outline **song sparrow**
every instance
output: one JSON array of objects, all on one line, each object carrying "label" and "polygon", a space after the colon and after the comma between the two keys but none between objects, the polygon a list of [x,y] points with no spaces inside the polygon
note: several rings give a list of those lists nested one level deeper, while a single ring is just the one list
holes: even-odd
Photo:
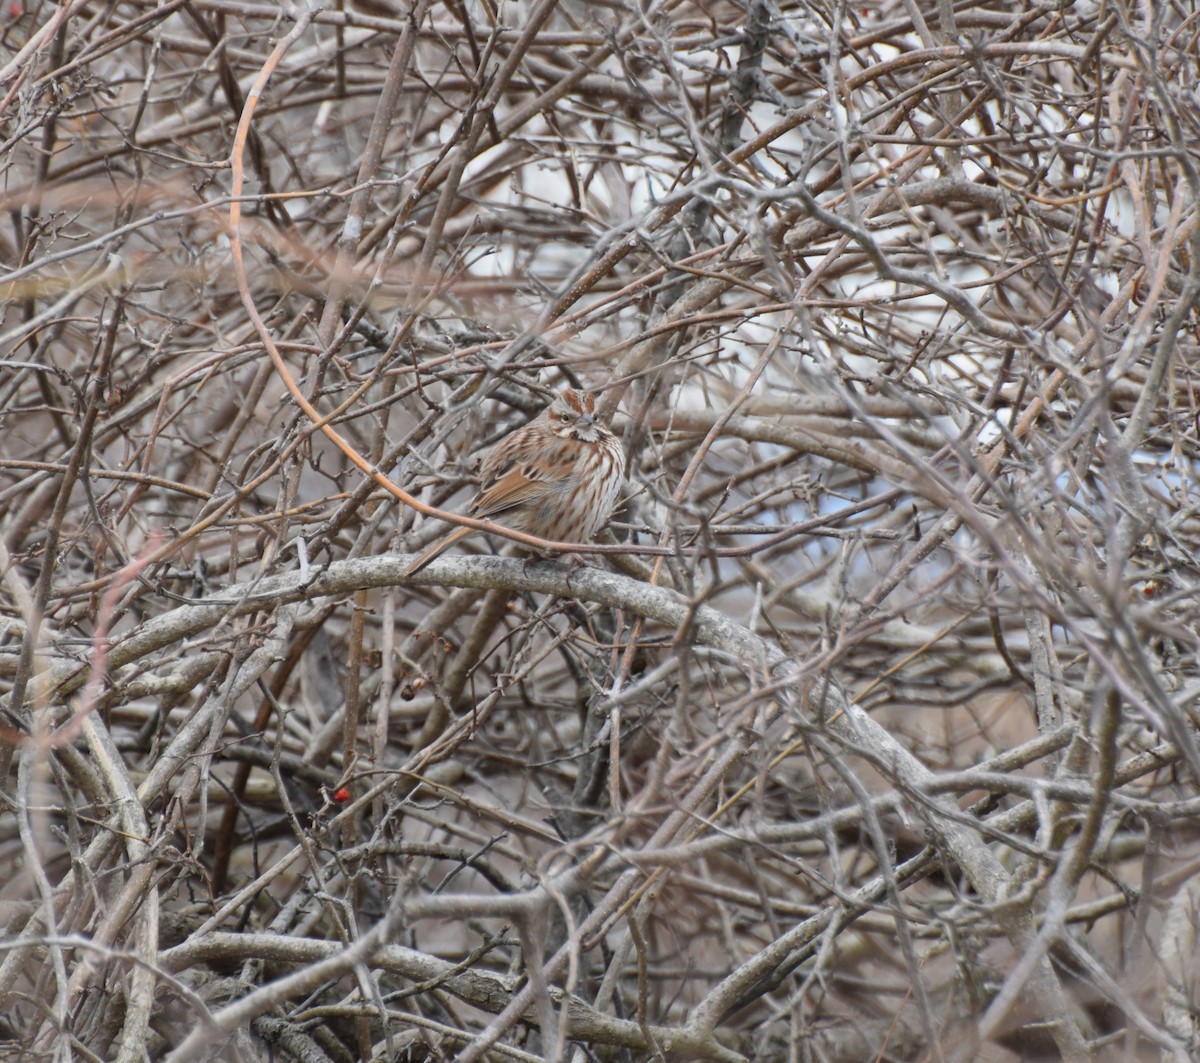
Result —
[{"label": "song sparrow", "polygon": [[[595,395],[567,388],[537,418],[503,438],[485,454],[481,464],[479,490],[465,511],[472,517],[493,519],[510,528],[553,541],[587,542],[606,521],[615,504],[624,475],[626,461],[618,440],[606,426],[595,421]],[[458,527],[429,547],[406,568],[405,575],[414,575],[456,542],[476,533],[472,528]]]}]

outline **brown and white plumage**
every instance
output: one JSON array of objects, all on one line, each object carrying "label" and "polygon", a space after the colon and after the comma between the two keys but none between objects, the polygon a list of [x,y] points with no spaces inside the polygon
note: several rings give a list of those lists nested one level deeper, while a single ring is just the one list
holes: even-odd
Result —
[{"label": "brown and white plumage", "polygon": [[[481,462],[479,490],[465,512],[472,517],[497,521],[509,528],[552,541],[585,543],[607,520],[617,500],[625,470],[624,454],[613,432],[595,419],[595,395],[567,388],[537,418],[506,436],[488,451]],[[459,526],[427,549],[409,565],[404,574],[412,576],[456,542],[476,533],[474,529]]]}]

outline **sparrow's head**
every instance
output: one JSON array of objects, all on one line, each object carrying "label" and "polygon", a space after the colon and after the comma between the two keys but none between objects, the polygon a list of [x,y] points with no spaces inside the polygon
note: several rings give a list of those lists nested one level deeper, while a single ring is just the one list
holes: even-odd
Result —
[{"label": "sparrow's head", "polygon": [[595,420],[596,399],[594,393],[567,388],[555,399],[542,415],[548,420],[553,433],[563,439],[577,439],[587,441],[595,441],[601,435],[601,428]]}]

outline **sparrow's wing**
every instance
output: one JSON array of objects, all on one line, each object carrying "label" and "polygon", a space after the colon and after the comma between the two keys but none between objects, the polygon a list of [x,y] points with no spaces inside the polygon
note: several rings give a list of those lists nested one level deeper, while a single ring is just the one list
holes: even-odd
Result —
[{"label": "sparrow's wing", "polygon": [[570,476],[573,464],[557,459],[549,462],[519,461],[511,463],[501,470],[490,480],[485,479],[470,508],[473,515],[486,518],[499,515],[530,500],[538,498],[555,488]]}]

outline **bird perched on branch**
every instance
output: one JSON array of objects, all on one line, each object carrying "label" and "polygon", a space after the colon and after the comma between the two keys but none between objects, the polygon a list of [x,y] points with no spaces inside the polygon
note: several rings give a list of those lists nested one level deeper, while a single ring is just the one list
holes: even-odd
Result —
[{"label": "bird perched on branch", "polygon": [[[488,450],[481,462],[479,490],[465,511],[469,516],[497,521],[506,527],[552,541],[587,543],[605,523],[617,501],[625,471],[625,458],[617,437],[595,417],[596,395],[567,388],[535,419],[509,434]],[[423,552],[404,571],[413,576],[452,545],[478,531],[472,528],[458,526]]]}]

